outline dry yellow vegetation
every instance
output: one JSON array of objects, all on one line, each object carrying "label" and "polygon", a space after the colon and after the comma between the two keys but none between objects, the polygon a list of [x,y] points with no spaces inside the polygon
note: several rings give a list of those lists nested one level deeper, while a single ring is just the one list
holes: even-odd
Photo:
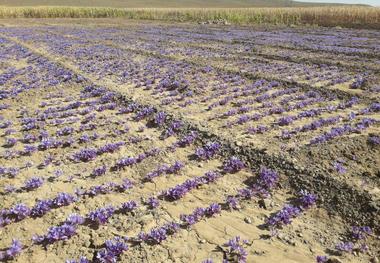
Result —
[{"label": "dry yellow vegetation", "polygon": [[353,6],[344,7],[340,6],[335,6],[329,7],[312,7],[280,8],[117,8],[95,7],[0,7],[0,18],[99,18],[120,17],[128,19],[158,20],[165,21],[192,22],[198,22],[224,20],[234,24],[274,24],[299,25],[306,24],[324,26],[333,26],[380,29],[380,8],[371,7]]}]

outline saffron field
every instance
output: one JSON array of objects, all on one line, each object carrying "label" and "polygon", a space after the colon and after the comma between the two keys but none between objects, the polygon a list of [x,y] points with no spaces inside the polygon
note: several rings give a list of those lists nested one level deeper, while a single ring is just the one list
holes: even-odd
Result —
[{"label": "saffron field", "polygon": [[345,262],[378,262],[380,250],[380,31],[372,29],[350,29],[303,26],[293,27],[262,25],[251,26],[173,23],[114,19],[20,19],[0,21],[0,261],[9,262]]}]

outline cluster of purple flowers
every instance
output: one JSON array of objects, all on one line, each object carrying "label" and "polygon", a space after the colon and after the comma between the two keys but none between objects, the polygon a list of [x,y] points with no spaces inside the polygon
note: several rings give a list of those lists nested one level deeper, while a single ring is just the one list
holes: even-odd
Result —
[{"label": "cluster of purple flowers", "polygon": [[367,239],[368,236],[372,234],[372,229],[368,226],[353,226],[351,231],[351,235],[352,239],[357,240],[363,240]]},{"label": "cluster of purple flowers", "polygon": [[52,200],[52,204],[54,207],[58,207],[67,206],[71,204],[72,203],[77,201],[77,198],[74,196],[70,194],[66,193],[58,193],[56,197]]},{"label": "cluster of purple flowers", "polygon": [[125,143],[123,142],[118,142],[116,143],[109,143],[103,146],[102,146],[97,150],[97,154],[100,155],[106,153],[111,153],[115,152],[121,148],[121,146],[125,145]]},{"label": "cluster of purple flowers", "polygon": [[266,225],[272,230],[281,226],[291,224],[293,218],[297,217],[298,216],[302,213],[302,211],[309,209],[316,204],[317,198],[317,196],[304,190],[301,190],[299,195],[300,195],[298,199],[297,198],[297,203],[299,203],[299,206],[295,206],[287,204],[278,212],[270,217],[266,220]]},{"label": "cluster of purple flowers", "polygon": [[8,167],[0,167],[0,175],[9,175],[10,177],[14,177],[18,175],[20,171],[20,169],[18,168],[12,167],[6,168]]},{"label": "cluster of purple flowers", "polygon": [[177,200],[181,198],[186,195],[189,191],[198,187],[201,185],[207,184],[211,182],[213,182],[222,176],[220,173],[212,171],[208,171],[210,172],[207,172],[202,176],[186,180],[184,183],[177,185],[163,192],[161,196],[170,200]]},{"label": "cluster of purple flowers", "polygon": [[198,137],[198,135],[195,131],[191,131],[190,133],[184,136],[177,141],[173,146],[175,147],[179,146],[180,147],[185,147],[190,145],[195,142],[195,141]]},{"label": "cluster of purple flowers", "polygon": [[316,257],[316,259],[317,263],[326,263],[328,261],[328,257],[326,256],[320,256],[320,255]]},{"label": "cluster of purple flowers", "polygon": [[155,121],[155,123],[158,127],[162,127],[164,125],[166,118],[166,114],[163,112],[158,112],[155,116],[154,123]]},{"label": "cluster of purple flowers", "polygon": [[0,129],[5,129],[12,125],[13,123],[11,121],[7,120],[8,121],[5,121],[1,123],[0,124]]},{"label": "cluster of purple flowers", "polygon": [[157,198],[153,197],[149,197],[146,202],[147,205],[149,209],[154,209],[158,207],[159,205],[159,200]]},{"label": "cluster of purple flowers", "polygon": [[227,207],[231,210],[238,210],[240,208],[239,203],[239,199],[233,196],[228,196],[226,199],[226,203]]},{"label": "cluster of purple flowers", "polygon": [[176,233],[180,229],[180,225],[174,222],[170,222],[162,226],[152,229],[150,232],[146,233],[140,232],[136,240],[141,242],[141,241],[152,244],[159,244],[163,241],[166,240],[168,235],[172,235]]},{"label": "cluster of purple flowers", "polygon": [[366,79],[362,76],[358,75],[357,77],[356,75],[354,82],[350,84],[350,88],[354,89],[358,89],[364,86],[366,82]]},{"label": "cluster of purple flowers", "polygon": [[105,165],[98,167],[94,169],[91,173],[92,176],[96,177],[104,175],[106,173],[107,169]]},{"label": "cluster of purple flowers", "polygon": [[9,209],[4,209],[0,210],[0,227],[10,224],[12,222],[20,221],[24,219],[30,215],[31,211],[29,207],[22,203],[20,203],[15,205]]},{"label": "cluster of purple flowers", "polygon": [[221,147],[220,143],[216,142],[208,142],[205,146],[201,148],[197,148],[195,154],[199,159],[204,160],[208,160],[212,158],[219,152]]},{"label": "cluster of purple flowers", "polygon": [[275,188],[276,188],[279,180],[279,177],[277,173],[273,170],[269,169],[265,167],[262,167],[259,172],[259,176],[256,182],[250,186],[239,190],[239,195],[237,195],[241,198],[247,199],[251,199],[253,196],[262,197],[264,198],[269,196],[271,191]]},{"label": "cluster of purple flowers", "polygon": [[45,150],[57,148],[63,145],[63,141],[55,139],[56,138],[42,138],[42,139],[39,145],[38,144],[38,149],[41,150]]},{"label": "cluster of purple flowers", "polygon": [[40,217],[42,216],[52,209],[53,205],[53,201],[49,199],[45,200],[39,200],[31,210],[31,216],[34,217]]},{"label": "cluster of purple flowers", "polygon": [[350,233],[347,237],[346,241],[342,242],[339,242],[335,247],[338,252],[343,253],[343,252],[348,253],[352,253],[354,250],[359,251],[363,253],[367,252],[369,248],[365,241],[373,233],[371,228],[368,226],[353,226],[351,229]]},{"label": "cluster of purple flowers", "polygon": [[78,142],[82,144],[83,143],[85,143],[96,140],[99,136],[95,133],[91,135],[85,134],[81,135],[78,140]]},{"label": "cluster of purple flowers", "polygon": [[16,146],[16,144],[18,140],[15,138],[7,138],[4,146],[7,147],[13,147],[15,144]]},{"label": "cluster of purple flowers", "polygon": [[179,132],[183,125],[183,123],[182,122],[178,120],[174,120],[168,128],[166,129],[161,137],[163,139],[167,138],[171,136],[172,136],[178,132]]},{"label": "cluster of purple flowers", "polygon": [[42,186],[44,182],[44,179],[40,177],[33,177],[25,181],[24,188],[29,191],[30,190],[32,190],[38,188]]},{"label": "cluster of purple flowers", "polygon": [[25,144],[24,149],[21,154],[24,155],[30,155],[35,152],[37,151],[37,147],[32,145],[26,145]]},{"label": "cluster of purple flowers", "polygon": [[149,116],[154,113],[154,108],[152,107],[145,107],[143,108],[139,111],[138,111],[134,117],[134,120],[139,121]]},{"label": "cluster of purple flowers", "polygon": [[368,137],[368,141],[370,145],[375,145],[373,146],[377,145],[380,145],[380,136],[372,135]]},{"label": "cluster of purple flowers", "polygon": [[59,136],[65,136],[70,135],[74,132],[74,128],[72,127],[67,127],[67,126],[62,128],[58,130],[57,129],[56,135]]},{"label": "cluster of purple flowers", "polygon": [[193,225],[198,222],[203,218],[207,216],[207,217],[211,217],[217,214],[220,214],[222,207],[218,204],[214,203],[209,206],[210,207],[204,208],[196,208],[193,212],[193,213],[188,215],[182,214],[180,216],[181,221],[186,225],[184,226],[189,226]]},{"label": "cluster of purple flowers", "polygon": [[17,257],[21,252],[23,248],[23,246],[19,240],[13,239],[12,242],[11,246],[4,251],[0,251],[0,261],[4,261],[11,260]]},{"label": "cluster of purple flowers", "polygon": [[163,174],[175,174],[179,172],[184,166],[184,164],[180,161],[176,161],[173,165],[169,166],[167,165],[163,165],[159,167],[155,170],[151,172],[148,173],[144,178],[144,180],[148,181],[152,181],[152,179],[159,176]]},{"label": "cluster of purple flowers", "polygon": [[255,127],[250,127],[247,129],[248,133],[253,134],[262,134],[269,130],[269,127],[268,127],[264,125],[258,125]]},{"label": "cluster of purple flowers", "polygon": [[325,133],[314,138],[310,141],[310,144],[314,144],[323,143],[330,140],[343,135],[353,133],[359,133],[372,125],[378,122],[378,121],[372,118],[364,118],[354,125],[345,124],[342,126],[334,127],[329,130],[331,131],[325,132]]},{"label": "cluster of purple flowers", "polygon": [[32,143],[37,141],[37,137],[35,135],[27,133],[27,135],[26,133],[22,139],[22,142],[25,143]]},{"label": "cluster of purple flowers", "polygon": [[351,253],[352,252],[354,248],[354,244],[351,242],[342,242],[338,243],[335,247],[338,251],[343,252]]},{"label": "cluster of purple flowers", "polygon": [[123,142],[119,142],[115,143],[109,143],[102,146],[99,149],[85,148],[75,153],[72,157],[73,160],[77,162],[87,162],[93,160],[99,155],[101,155],[105,153],[112,153],[120,149],[121,145],[122,146],[126,144]]},{"label": "cluster of purple flowers", "polygon": [[247,262],[247,258],[248,254],[246,250],[245,251],[244,246],[248,244],[250,242],[247,240],[243,240],[239,237],[241,236],[237,236],[231,239],[226,243],[224,245],[228,247],[227,256],[228,260],[237,260],[237,262],[242,263],[243,263]]},{"label": "cluster of purple flowers", "polygon": [[70,238],[76,234],[76,226],[71,224],[64,224],[60,226],[54,226],[49,228],[47,234],[38,236],[38,235],[33,237],[33,242],[37,244],[51,244],[57,241],[70,239]]},{"label": "cluster of purple flowers", "polygon": [[5,129],[4,135],[7,136],[8,136],[17,132],[15,129],[7,129],[6,131]]},{"label": "cluster of purple flowers", "polygon": [[291,124],[292,123],[296,120],[296,117],[294,116],[283,116],[285,117],[280,117],[278,120],[278,125],[282,126],[286,126]]},{"label": "cluster of purple flowers", "polygon": [[309,191],[303,190],[301,190],[299,194],[298,200],[299,204],[299,208],[303,210],[307,210],[316,205],[317,199],[318,199],[316,195],[308,192]]},{"label": "cluster of purple flowers", "polygon": [[279,227],[283,225],[287,225],[291,223],[292,218],[297,217],[301,212],[301,210],[297,207],[290,205],[285,205],[281,210],[266,220],[266,224],[272,229],[273,228]]},{"label": "cluster of purple flowers", "polygon": [[67,219],[66,218],[65,224],[72,225],[80,225],[84,224],[85,220],[85,218],[80,215],[73,213],[75,214],[70,214]]},{"label": "cluster of purple flowers", "polygon": [[337,161],[333,164],[335,170],[340,174],[342,174],[346,173],[347,170],[346,169],[342,164],[341,162]]},{"label": "cluster of purple flowers", "polygon": [[66,260],[66,262],[64,263],[90,263],[90,259],[89,261],[86,257],[82,256],[81,256],[79,260]]},{"label": "cluster of purple flowers", "polygon": [[81,162],[87,162],[93,160],[97,157],[97,151],[96,149],[86,148],[76,152],[73,156],[73,160],[77,162],[83,161]]},{"label": "cluster of purple flowers", "polygon": [[321,127],[326,126],[332,124],[338,123],[342,118],[341,116],[334,116],[336,117],[322,118],[318,119],[311,122],[300,127],[294,128],[292,131],[284,130],[281,133],[281,138],[284,139],[288,139],[293,136],[299,132],[305,132],[315,130]]},{"label": "cluster of purple flowers", "polygon": [[122,183],[118,184],[113,182],[104,183],[100,185],[91,186],[88,190],[84,190],[78,189],[76,191],[77,196],[89,196],[91,197],[96,196],[102,194],[106,194],[112,192],[123,192],[133,187],[133,182],[126,178],[124,178]]},{"label": "cluster of purple flowers", "polygon": [[277,173],[273,170],[269,169],[265,167],[260,168],[259,177],[257,181],[257,184],[268,190],[273,189],[277,186],[279,178]]},{"label": "cluster of purple flowers", "polygon": [[84,224],[85,220],[83,217],[77,214],[71,214],[62,225],[50,227],[46,235],[37,235],[33,237],[33,242],[37,244],[51,244],[57,241],[70,239],[70,238],[76,234],[76,230],[78,225],[80,225]]},{"label": "cluster of purple flowers", "polygon": [[149,157],[152,157],[158,155],[161,151],[162,150],[158,148],[154,148],[152,149],[147,151],[141,154],[136,157],[131,157],[123,158],[117,161],[113,168],[114,169],[119,170],[125,167],[133,165],[141,162],[145,159]]},{"label": "cluster of purple flowers", "polygon": [[97,209],[97,210],[91,212],[87,215],[87,219],[91,221],[91,223],[99,225],[103,225],[107,223],[109,218],[113,215],[116,209],[112,206],[108,206],[106,207]]},{"label": "cluster of purple flowers", "polygon": [[96,262],[116,262],[120,256],[123,252],[128,250],[129,248],[127,244],[124,242],[128,239],[127,238],[123,238],[117,237],[112,240],[107,240],[105,243],[105,248],[97,252],[96,257]]},{"label": "cluster of purple flowers", "polygon": [[120,209],[119,209],[120,211],[125,213],[126,212],[130,212],[134,210],[138,207],[138,205],[135,201],[131,200],[133,201],[129,201],[122,204]]},{"label": "cluster of purple flowers", "polygon": [[224,162],[223,167],[223,171],[227,173],[235,173],[245,168],[245,164],[237,157],[236,156],[232,156],[232,157]]}]

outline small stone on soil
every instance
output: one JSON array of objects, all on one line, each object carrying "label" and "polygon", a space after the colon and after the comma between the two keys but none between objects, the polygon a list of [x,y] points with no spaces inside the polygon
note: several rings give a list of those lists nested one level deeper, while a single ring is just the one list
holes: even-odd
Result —
[{"label": "small stone on soil", "polygon": [[252,224],[252,219],[250,217],[246,217],[245,219],[244,217],[244,221],[248,224]]}]

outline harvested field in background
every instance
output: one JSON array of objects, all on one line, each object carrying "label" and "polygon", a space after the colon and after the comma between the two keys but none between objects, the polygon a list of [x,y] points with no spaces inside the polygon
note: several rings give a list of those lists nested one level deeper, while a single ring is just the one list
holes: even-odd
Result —
[{"label": "harvested field in background", "polygon": [[143,20],[154,20],[184,22],[209,22],[214,23],[222,21],[229,23],[243,25],[265,24],[286,25],[315,25],[332,27],[337,26],[343,27],[364,28],[380,28],[380,8],[368,7],[322,7],[292,8],[131,8],[127,9],[121,8],[81,7],[0,7],[0,18],[117,18],[121,18]]}]

